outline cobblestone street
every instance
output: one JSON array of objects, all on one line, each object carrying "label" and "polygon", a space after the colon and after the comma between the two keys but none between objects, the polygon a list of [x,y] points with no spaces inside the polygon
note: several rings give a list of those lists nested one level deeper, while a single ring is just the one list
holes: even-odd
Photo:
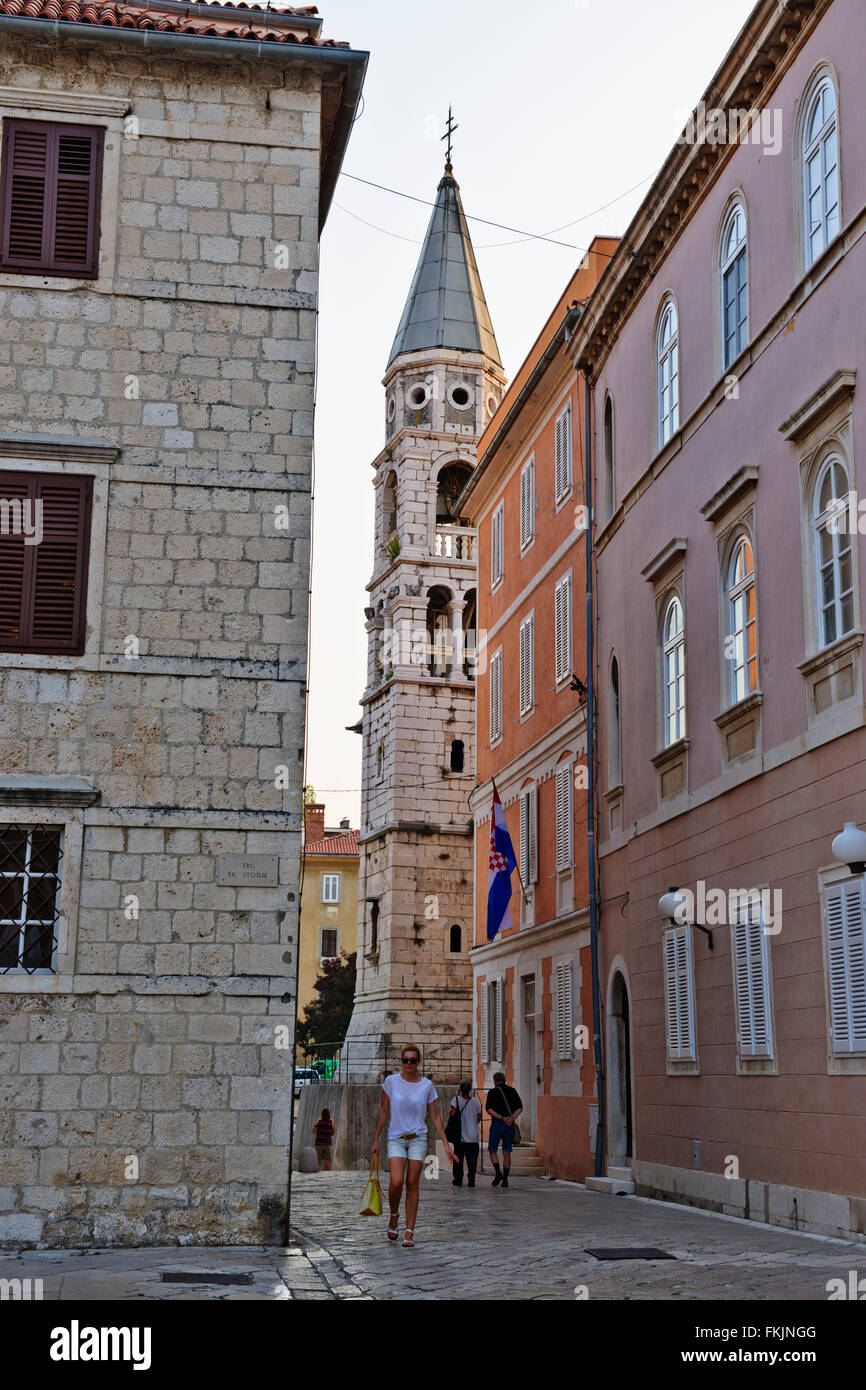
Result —
[{"label": "cobblestone street", "polygon": [[[343,1289],[378,1299],[465,1300],[574,1300],[576,1286],[585,1286],[588,1300],[826,1300],[830,1278],[847,1280],[850,1269],[866,1275],[866,1246],[797,1234],[700,1211],[627,1196],[614,1197],[588,1192],[576,1185],[531,1178],[514,1178],[506,1192],[491,1187],[488,1174],[474,1190],[453,1187],[450,1180],[423,1181],[415,1249],[386,1241],[386,1220],[357,1215],[365,1180],[362,1173],[295,1174],[292,1223],[314,1260],[328,1256],[329,1280],[336,1266]],[[586,1247],[655,1246],[674,1256],[675,1260],[601,1262],[586,1253]]]}]

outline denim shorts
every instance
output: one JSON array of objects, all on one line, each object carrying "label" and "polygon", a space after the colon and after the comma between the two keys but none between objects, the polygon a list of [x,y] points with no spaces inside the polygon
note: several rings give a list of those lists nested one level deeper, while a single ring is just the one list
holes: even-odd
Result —
[{"label": "denim shorts", "polygon": [[388,1136],[387,1155],[388,1159],[395,1158],[423,1161],[427,1152],[427,1133],[413,1136],[408,1139],[397,1136]]},{"label": "denim shorts", "polygon": [[488,1149],[489,1153],[495,1153],[501,1140],[503,1152],[509,1154],[512,1150],[514,1135],[514,1124],[507,1125],[501,1120],[492,1119],[489,1132]]}]

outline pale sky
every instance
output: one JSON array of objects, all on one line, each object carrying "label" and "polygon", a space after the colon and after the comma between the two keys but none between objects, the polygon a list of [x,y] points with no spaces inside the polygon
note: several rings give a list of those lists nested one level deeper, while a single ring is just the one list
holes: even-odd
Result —
[{"label": "pale sky", "polygon": [[754,5],[752,0],[541,0],[532,5],[496,0],[319,0],[325,35],[370,51],[363,108],[354,128],[322,241],[315,512],[307,778],[325,805],[328,826],[346,816],[359,825],[361,738],[343,730],[358,720],[366,672],[365,587],[372,573],[373,515],[372,462],[384,443],[384,399],[381,382],[431,209],[346,178],[347,173],[431,201],[443,171],[444,145],[440,140],[450,101],[456,123],[453,162],[466,213],[568,243],[571,247],[530,240],[469,220],[470,232],[505,372],[513,376],[594,234],[622,234],[656,173]]}]

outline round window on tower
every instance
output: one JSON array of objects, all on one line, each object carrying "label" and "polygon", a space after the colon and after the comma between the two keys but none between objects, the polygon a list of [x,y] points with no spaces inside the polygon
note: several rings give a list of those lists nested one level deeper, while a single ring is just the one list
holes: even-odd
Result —
[{"label": "round window on tower", "polygon": [[393,421],[396,413],[396,401],[394,395],[389,397],[387,405],[387,419],[390,424]]},{"label": "round window on tower", "polygon": [[466,410],[473,404],[473,395],[470,389],[464,385],[458,385],[451,388],[449,394],[449,398],[453,406],[459,410]]},{"label": "round window on tower", "polygon": [[407,395],[407,402],[411,409],[420,410],[424,408],[430,398],[430,393],[428,387],[422,383],[417,383],[410,388]]},{"label": "round window on tower", "polygon": [[491,393],[487,398],[486,405],[488,417],[492,417],[496,410],[498,405],[496,397]]}]

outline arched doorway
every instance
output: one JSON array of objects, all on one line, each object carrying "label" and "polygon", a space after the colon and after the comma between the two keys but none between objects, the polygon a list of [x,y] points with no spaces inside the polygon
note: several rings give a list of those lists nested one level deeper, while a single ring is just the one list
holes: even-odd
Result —
[{"label": "arched doorway", "polygon": [[608,1097],[609,1114],[608,1135],[608,1166],[629,1166],[634,1152],[630,1002],[627,984],[621,971],[615,969],[611,977],[608,1013]]}]

